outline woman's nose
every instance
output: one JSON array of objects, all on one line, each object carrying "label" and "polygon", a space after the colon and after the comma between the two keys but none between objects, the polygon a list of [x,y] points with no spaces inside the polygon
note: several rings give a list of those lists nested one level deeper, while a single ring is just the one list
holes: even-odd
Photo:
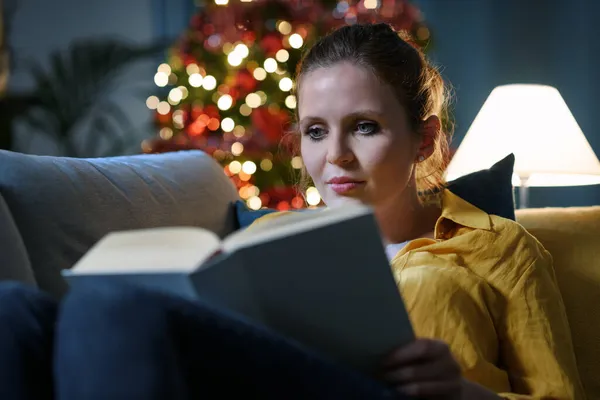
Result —
[{"label": "woman's nose", "polygon": [[338,165],[347,165],[353,162],[355,158],[354,154],[351,149],[344,137],[335,137],[338,135],[331,135],[329,141],[328,146],[327,162],[331,164]]}]

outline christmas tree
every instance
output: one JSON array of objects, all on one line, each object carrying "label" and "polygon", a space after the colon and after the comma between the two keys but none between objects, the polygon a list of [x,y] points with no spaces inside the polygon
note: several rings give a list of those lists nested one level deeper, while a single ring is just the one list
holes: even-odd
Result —
[{"label": "christmas tree", "polygon": [[342,25],[364,22],[388,22],[397,29],[410,31],[420,47],[429,43],[430,34],[417,9],[406,0],[244,0],[205,0],[191,19],[190,27],[168,53],[168,61],[157,68],[155,84],[164,91],[147,99],[148,108],[155,110],[158,138],[142,143],[143,152],[151,153],[190,149],[200,149],[210,154],[224,166],[224,171],[233,181],[250,208],[268,207],[283,210],[318,205],[321,197],[313,186],[304,194],[295,191],[296,174],[302,167],[302,159],[281,143],[292,129],[296,104],[292,80],[304,48],[333,29]]}]

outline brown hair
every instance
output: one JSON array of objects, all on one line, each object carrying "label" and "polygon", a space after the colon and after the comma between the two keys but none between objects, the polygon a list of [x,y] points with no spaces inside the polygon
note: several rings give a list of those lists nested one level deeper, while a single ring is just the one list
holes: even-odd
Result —
[{"label": "brown hair", "polygon": [[[302,61],[298,64],[296,80],[296,93],[298,95],[302,77],[317,69],[329,67],[341,62],[350,62],[369,70],[383,82],[392,87],[400,103],[405,107],[411,129],[418,133],[422,122],[434,114],[447,124],[449,118],[447,89],[438,70],[430,64],[422,51],[411,44],[410,36],[403,32],[397,32],[386,23],[377,24],[357,24],[342,27],[322,38],[304,54]],[[435,191],[444,185],[443,174],[449,160],[449,145],[450,133],[444,130],[435,137],[433,154],[426,160],[417,164],[416,171],[417,188],[420,193]],[[308,177],[306,171],[302,171],[301,186],[306,183]]]}]

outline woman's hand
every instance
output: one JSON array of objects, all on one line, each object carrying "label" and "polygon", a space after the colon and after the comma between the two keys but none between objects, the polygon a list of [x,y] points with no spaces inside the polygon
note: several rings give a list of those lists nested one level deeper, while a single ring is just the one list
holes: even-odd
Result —
[{"label": "woman's hand", "polygon": [[462,378],[460,366],[454,358],[449,348],[444,342],[431,339],[418,339],[411,343],[396,349],[390,353],[383,363],[384,371],[383,379],[395,387],[401,393],[421,399],[427,399],[432,398],[442,400],[501,400],[498,395],[481,386]]},{"label": "woman's hand", "polygon": [[462,400],[464,382],[461,376],[461,368],[452,355],[449,348],[444,342],[430,339],[418,339],[409,344],[392,351],[384,361],[383,365],[384,371],[383,377],[386,382],[396,387],[398,391],[407,395],[426,399],[431,397],[442,400]]}]

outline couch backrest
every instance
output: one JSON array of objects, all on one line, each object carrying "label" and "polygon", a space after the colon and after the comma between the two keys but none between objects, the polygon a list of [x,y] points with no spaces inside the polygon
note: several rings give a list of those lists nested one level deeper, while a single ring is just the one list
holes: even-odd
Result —
[{"label": "couch backrest", "polygon": [[[96,242],[110,231],[179,225],[204,227],[223,236],[234,230],[234,215],[231,203],[239,199],[236,189],[218,164],[210,156],[198,151],[181,152],[156,155],[142,155],[95,159],[77,159],[27,155],[0,151],[0,191],[12,218],[0,217],[0,232],[9,232],[11,223],[18,231],[26,249],[35,280],[40,288],[60,297],[68,289],[60,271],[71,266]],[[0,254],[8,250],[0,247]]]},{"label": "couch backrest", "polygon": [[598,307],[600,303],[600,207],[592,207],[574,208],[556,208],[517,210],[517,220],[537,238],[553,256],[556,275],[565,304],[573,338],[580,374],[589,399],[600,399],[600,311]]}]

